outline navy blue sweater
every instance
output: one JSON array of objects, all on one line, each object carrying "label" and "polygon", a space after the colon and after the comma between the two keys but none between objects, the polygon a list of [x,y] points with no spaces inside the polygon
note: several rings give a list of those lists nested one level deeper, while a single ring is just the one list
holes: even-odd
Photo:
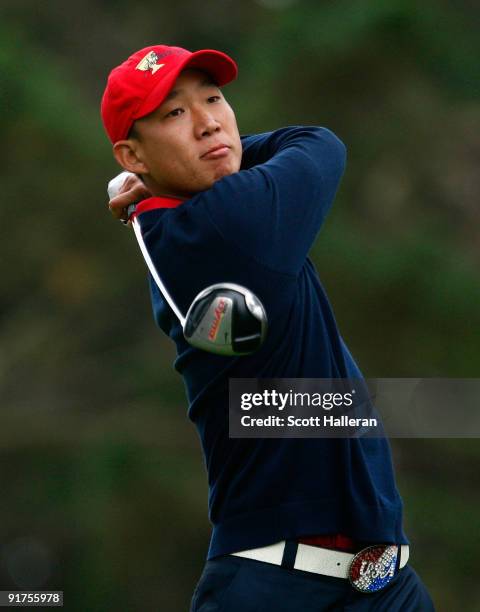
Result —
[{"label": "navy blue sweater", "polygon": [[358,541],[407,543],[402,527],[402,503],[396,488],[388,441],[384,439],[230,439],[228,435],[228,378],[301,378],[362,377],[339,332],[331,307],[308,254],[334,198],[345,164],[345,147],[333,133],[324,128],[294,127],[243,138],[242,171],[219,180],[208,190],[200,193],[175,208],[157,208],[138,215],[147,247],[159,273],[182,312],[186,312],[195,295],[208,285],[231,281],[250,288],[263,301],[269,320],[269,332],[262,350],[247,357],[223,357],[194,349],[184,340],[180,324],[150,278],[152,301],[156,322],[176,343],[178,355],[174,365],[185,381],[189,404],[189,416],[197,427],[204,453],[209,485],[209,515],[213,528],[208,558],[257,547],[298,536],[342,533]]}]

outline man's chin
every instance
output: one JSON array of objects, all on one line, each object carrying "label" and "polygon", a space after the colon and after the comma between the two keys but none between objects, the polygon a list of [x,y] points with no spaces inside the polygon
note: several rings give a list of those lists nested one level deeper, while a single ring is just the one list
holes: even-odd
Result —
[{"label": "man's chin", "polygon": [[239,169],[235,168],[230,164],[228,165],[220,166],[215,169],[215,171],[203,180],[198,182],[194,185],[190,185],[185,191],[184,189],[184,194],[189,193],[188,197],[190,197],[197,193],[208,190],[218,181],[225,177],[233,174],[239,171]]},{"label": "man's chin", "polygon": [[239,169],[235,168],[230,164],[222,167],[220,167],[216,170],[212,184],[217,181],[225,177],[233,174],[237,172],[238,172]]}]

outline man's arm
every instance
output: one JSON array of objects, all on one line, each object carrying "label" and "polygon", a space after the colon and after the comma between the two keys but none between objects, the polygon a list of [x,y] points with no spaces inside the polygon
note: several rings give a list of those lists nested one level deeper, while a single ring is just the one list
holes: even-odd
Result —
[{"label": "man's arm", "polygon": [[206,211],[211,220],[226,239],[263,264],[277,271],[295,274],[300,270],[332,203],[345,167],[345,146],[331,131],[324,128],[308,127],[289,127],[274,132],[243,138],[244,158],[241,171],[226,177],[214,184],[212,188],[196,196],[197,206]]},{"label": "man's arm", "polygon": [[247,170],[253,167],[267,162],[277,152],[272,139],[273,132],[267,132],[263,133],[245,135],[241,136],[242,150],[242,158],[240,170]]}]

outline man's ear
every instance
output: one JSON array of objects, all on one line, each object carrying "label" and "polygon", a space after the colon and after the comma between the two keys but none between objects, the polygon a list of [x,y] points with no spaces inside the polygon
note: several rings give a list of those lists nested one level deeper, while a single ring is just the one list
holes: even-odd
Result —
[{"label": "man's ear", "polygon": [[138,143],[132,139],[131,139],[117,141],[113,146],[113,154],[117,162],[126,170],[135,174],[148,174],[148,169],[144,162],[141,159]]}]

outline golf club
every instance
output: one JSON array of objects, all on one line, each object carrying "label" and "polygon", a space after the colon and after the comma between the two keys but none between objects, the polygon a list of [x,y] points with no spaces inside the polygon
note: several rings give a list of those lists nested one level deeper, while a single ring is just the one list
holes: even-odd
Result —
[{"label": "golf club", "polygon": [[[206,288],[195,297],[184,317],[162,281],[148,252],[142,236],[140,223],[137,217],[131,217],[135,210],[135,203],[128,207],[128,217],[131,221],[137,241],[148,268],[161,293],[179,320],[186,340],[194,347],[213,353],[224,355],[247,355],[259,349],[264,342],[267,330],[267,317],[263,305],[255,294],[243,286],[232,283],[221,283],[212,285]],[[110,199],[117,195],[121,187],[130,173],[122,172],[108,183],[108,194]]]}]

